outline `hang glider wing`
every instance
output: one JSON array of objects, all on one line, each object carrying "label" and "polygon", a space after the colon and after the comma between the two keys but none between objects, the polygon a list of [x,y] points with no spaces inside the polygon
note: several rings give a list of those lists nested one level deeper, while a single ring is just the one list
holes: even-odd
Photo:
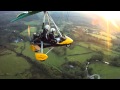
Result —
[{"label": "hang glider wing", "polygon": [[14,19],[10,22],[14,22],[18,20],[19,20],[28,16],[30,16],[37,13],[42,12],[40,11],[27,11],[29,12],[24,12],[20,14]]}]

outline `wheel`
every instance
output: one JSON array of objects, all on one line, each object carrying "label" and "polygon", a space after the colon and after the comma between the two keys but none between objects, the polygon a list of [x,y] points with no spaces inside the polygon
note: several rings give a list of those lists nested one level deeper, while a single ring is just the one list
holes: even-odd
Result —
[{"label": "wheel", "polygon": [[52,44],[56,44],[57,42],[56,38],[55,40],[51,40]]},{"label": "wheel", "polygon": [[55,45],[57,42],[56,38],[54,41]]},{"label": "wheel", "polygon": [[72,45],[69,44],[67,45],[66,46],[66,47],[70,47]]}]

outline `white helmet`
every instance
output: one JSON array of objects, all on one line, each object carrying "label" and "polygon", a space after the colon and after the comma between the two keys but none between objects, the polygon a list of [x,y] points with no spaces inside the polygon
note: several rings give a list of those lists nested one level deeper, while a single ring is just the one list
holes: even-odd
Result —
[{"label": "white helmet", "polygon": [[33,33],[33,35],[36,35],[36,33]]},{"label": "white helmet", "polygon": [[57,30],[55,28],[51,28],[51,32],[55,32]]},{"label": "white helmet", "polygon": [[46,30],[50,30],[50,26],[49,25],[45,25],[45,28]]}]

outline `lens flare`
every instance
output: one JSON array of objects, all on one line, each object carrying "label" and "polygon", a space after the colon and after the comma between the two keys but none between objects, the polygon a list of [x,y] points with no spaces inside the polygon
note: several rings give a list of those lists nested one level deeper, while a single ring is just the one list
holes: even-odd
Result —
[{"label": "lens flare", "polygon": [[98,27],[103,30],[100,30],[106,33],[107,33],[106,36],[107,42],[106,40],[107,46],[107,48],[110,49],[111,45],[111,41],[112,37],[111,36],[115,33],[116,33],[120,32],[120,23],[119,25],[120,21],[120,11],[78,11],[79,13],[83,13],[87,15],[92,18],[92,21],[91,24],[94,25],[100,26]]},{"label": "lens flare", "polygon": [[103,14],[103,11],[100,15],[103,17],[107,24],[106,30],[107,32],[107,49],[109,50],[111,47],[111,36],[113,31],[114,33],[113,29],[116,31],[120,31],[119,25],[116,23],[115,19],[118,19],[116,18],[120,19],[120,17],[117,16],[120,15],[120,13],[118,14],[113,13],[115,12],[112,13],[108,12],[104,12]]},{"label": "lens flare", "polygon": [[109,24],[109,20],[107,20],[107,48],[109,51],[110,47],[110,42],[111,44],[110,35],[111,35],[110,32]]},{"label": "lens flare", "polygon": [[[120,28],[117,22],[116,21],[116,20],[120,20],[120,12],[111,12],[107,11],[103,12],[105,11],[100,12],[96,11],[98,12],[94,12],[94,14],[99,16],[101,16],[96,18],[98,19],[93,19],[92,24],[93,25],[99,25],[101,27],[105,26],[104,27],[103,29],[105,29],[107,33],[106,38],[107,36],[107,49],[109,50],[111,47],[111,37],[113,32],[118,31],[120,32]],[[101,23],[103,24],[100,24]]]}]

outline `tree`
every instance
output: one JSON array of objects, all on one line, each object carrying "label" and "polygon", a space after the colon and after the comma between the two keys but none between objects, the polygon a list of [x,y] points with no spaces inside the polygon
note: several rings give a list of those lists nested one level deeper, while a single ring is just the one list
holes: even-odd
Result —
[{"label": "tree", "polygon": [[102,51],[97,51],[97,54],[94,55],[89,59],[87,61],[91,62],[95,62],[97,61],[95,60],[100,61],[102,62],[104,57],[104,55]]},{"label": "tree", "polygon": [[120,56],[115,57],[111,58],[111,60],[110,65],[118,67],[120,67]]},{"label": "tree", "polygon": [[83,79],[87,78],[86,65],[83,63],[81,63],[77,61],[67,61],[69,62],[64,62],[66,63],[62,64],[62,70],[61,68],[62,72],[62,77],[65,79]]},{"label": "tree", "polygon": [[89,75],[92,75],[93,73],[93,68],[89,67],[88,66],[88,71]]},{"label": "tree", "polygon": [[66,55],[66,51],[67,51],[66,47],[60,48],[62,47],[57,47],[55,48],[51,51],[60,56],[62,56]]}]

